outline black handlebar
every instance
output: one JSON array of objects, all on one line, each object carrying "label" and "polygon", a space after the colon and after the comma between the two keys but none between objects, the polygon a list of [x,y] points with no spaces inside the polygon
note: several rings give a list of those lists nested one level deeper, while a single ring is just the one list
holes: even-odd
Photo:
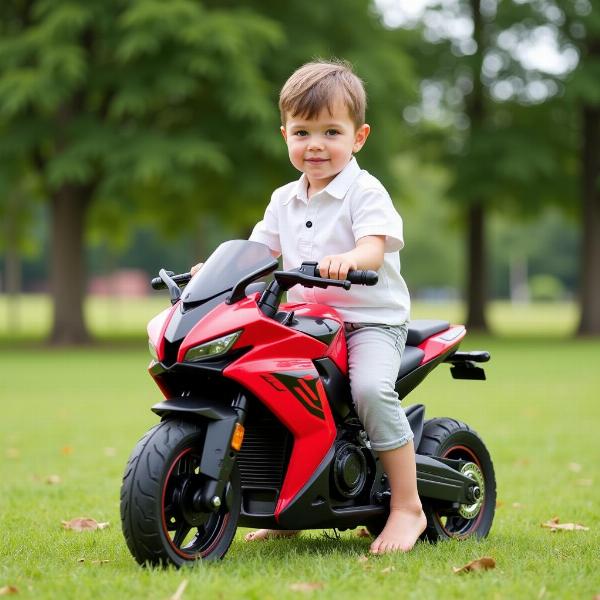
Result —
[{"label": "black handlebar", "polygon": [[[378,273],[371,270],[353,270],[348,273],[346,279],[335,279],[321,278],[317,262],[303,262],[300,267],[291,271],[277,271],[273,274],[275,279],[263,293],[259,301],[259,306],[264,313],[271,316],[277,311],[283,292],[298,284],[307,287],[314,287],[325,288],[329,286],[342,287],[347,290],[354,284],[372,286],[378,282]],[[160,276],[151,280],[151,285],[154,290],[170,289],[172,305],[179,300],[181,293],[180,286],[187,284],[192,278],[191,272],[176,275],[172,272],[161,269]],[[238,283],[236,287],[240,287],[239,294],[234,294],[228,299],[228,303],[239,300],[244,294],[245,287],[253,278]],[[263,269],[254,274],[258,276],[267,274],[276,264],[276,262],[267,269]]]},{"label": "black handlebar", "polygon": [[[190,281],[192,276],[191,273],[174,274],[174,272],[170,271],[165,271],[177,285],[185,285]],[[160,277],[156,277],[151,280],[151,287],[156,290],[167,289],[167,285],[165,281]]]},{"label": "black handlebar", "polygon": [[[346,280],[353,284],[372,286],[376,284],[378,280],[378,272],[370,270],[354,270],[347,274]],[[165,271],[178,286],[185,285],[190,281],[192,276],[190,272],[177,274],[172,271]],[[151,280],[151,287],[156,290],[168,289],[167,283],[160,277],[156,277]],[[308,265],[312,267],[310,274],[312,277],[321,278],[317,268],[317,263],[304,263],[303,266]],[[334,282],[342,288],[341,280],[326,280]]]}]

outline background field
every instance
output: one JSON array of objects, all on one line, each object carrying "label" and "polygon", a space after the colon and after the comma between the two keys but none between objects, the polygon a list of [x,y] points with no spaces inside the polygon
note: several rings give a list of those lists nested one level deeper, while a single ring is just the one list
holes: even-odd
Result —
[{"label": "background field", "polygon": [[[574,302],[526,304],[512,304],[507,301],[496,301],[489,304],[489,318],[492,331],[505,336],[538,336],[561,337],[568,336],[575,330],[578,310]],[[144,334],[147,321],[169,304],[166,292],[160,292],[145,298],[89,297],[85,305],[85,313],[92,333],[101,339],[138,338]],[[16,307],[0,294],[0,343],[15,340],[41,340],[48,336],[51,322],[51,305],[48,296],[28,294],[22,296]],[[412,317],[448,319],[452,322],[464,322],[464,306],[460,303],[414,302],[412,308]]]},{"label": "background field", "polygon": [[[131,559],[120,531],[118,499],[122,470],[135,441],[156,421],[148,407],[160,397],[145,369],[149,359],[139,326],[162,304],[161,300],[122,303],[123,328],[116,332],[103,325],[102,316],[109,306],[91,304],[95,329],[106,339],[132,336],[127,344],[105,342],[96,348],[64,351],[48,350],[36,343],[8,341],[5,320],[0,328],[1,467],[0,488],[0,585],[17,585],[23,598],[169,598],[184,578],[189,582],[183,598],[340,598],[592,598],[600,592],[600,543],[598,435],[600,420],[600,341],[576,341],[566,337],[575,322],[571,307],[536,307],[518,312],[500,304],[493,307],[492,322],[502,337],[469,339],[462,348],[491,350],[487,382],[453,381],[445,367],[438,368],[406,401],[426,404],[428,416],[452,416],[468,422],[483,436],[495,460],[499,504],[491,535],[483,542],[446,543],[435,546],[419,544],[411,554],[358,560],[368,551],[369,541],[346,531],[339,540],[326,538],[322,532],[310,532],[298,540],[279,540],[261,544],[244,544],[241,531],[224,561],[179,572],[142,569]],[[80,516],[111,522],[107,530],[77,534],[61,529],[61,521]],[[495,557],[498,568],[481,574],[455,575],[451,569],[483,555]],[[20,319],[29,339],[37,338],[46,318],[38,308],[23,307]],[[589,527],[589,531],[553,533],[539,525],[554,516]],[[415,315],[460,319],[460,307],[416,307]],[[293,591],[294,583],[313,583],[322,586],[311,592]],[[45,479],[58,474],[61,483],[49,485]]]}]

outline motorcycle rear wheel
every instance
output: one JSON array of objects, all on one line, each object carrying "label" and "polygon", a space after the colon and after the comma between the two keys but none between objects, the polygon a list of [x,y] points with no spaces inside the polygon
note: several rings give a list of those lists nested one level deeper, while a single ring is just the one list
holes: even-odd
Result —
[{"label": "motorcycle rear wheel", "polygon": [[482,538],[488,535],[494,519],[496,500],[496,482],[493,464],[488,450],[480,436],[466,424],[452,418],[435,418],[425,423],[421,440],[417,452],[428,456],[466,460],[473,466],[467,468],[466,472],[480,483],[482,497],[471,506],[463,506],[459,513],[448,510],[446,506],[434,500],[423,499],[423,509],[427,517],[427,527],[422,537],[430,542],[446,539],[463,539],[474,537]]},{"label": "motorcycle rear wheel", "polygon": [[136,561],[142,565],[172,565],[179,567],[200,560],[213,560],[222,558],[229,548],[235,534],[239,518],[241,493],[239,473],[234,463],[223,504],[216,512],[199,510],[193,503],[194,494],[204,486],[206,480],[199,469],[205,430],[202,424],[168,418],[147,432],[133,450],[125,470],[121,490],[121,517],[123,533],[128,547]]},{"label": "motorcycle rear wheel", "polygon": [[[482,497],[480,505],[462,508],[463,515],[448,510],[448,506],[433,499],[421,498],[423,510],[427,518],[427,527],[420,539],[434,542],[445,539],[465,539],[474,536],[480,538],[486,537],[491,528],[495,512],[496,496],[496,484],[493,464],[489,453],[480,436],[466,424],[451,418],[439,418],[426,421],[417,453],[429,456],[465,460],[477,466],[472,470],[482,481]],[[373,537],[377,537],[383,529],[387,520],[387,516],[367,523],[367,529]]]}]

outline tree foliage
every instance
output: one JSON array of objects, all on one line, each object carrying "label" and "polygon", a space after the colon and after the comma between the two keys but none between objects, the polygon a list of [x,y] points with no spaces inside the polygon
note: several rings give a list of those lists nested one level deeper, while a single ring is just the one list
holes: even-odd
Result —
[{"label": "tree foliage", "polygon": [[549,26],[548,3],[541,1],[524,2],[487,0],[458,0],[454,2],[431,2],[419,20],[411,24],[422,36],[414,50],[422,59],[418,62],[421,91],[421,103],[407,109],[409,120],[421,126],[429,150],[433,149],[434,157],[448,166],[454,178],[448,191],[457,209],[464,214],[467,228],[467,278],[468,322],[472,327],[486,329],[485,308],[488,294],[487,217],[492,210],[520,217],[537,213],[550,202],[569,208],[577,189],[576,170],[573,155],[575,144],[570,121],[561,96],[568,69],[553,73],[544,72],[538,65],[526,59],[525,49],[536,40],[540,30]]},{"label": "tree foliage", "polygon": [[[148,204],[168,204],[193,196],[200,202],[202,182],[214,174],[236,174],[245,167],[233,163],[220,134],[223,127],[249,133],[263,129],[270,114],[270,95],[258,66],[262,55],[273,51],[283,40],[279,29],[268,20],[244,8],[210,9],[198,2],[177,0],[168,3],[146,0],[125,3],[118,0],[93,0],[83,3],[66,0],[26,0],[1,5],[0,26],[0,128],[3,138],[0,161],[5,169],[9,158],[36,171],[52,210],[52,278],[55,309],[53,339],[59,342],[84,341],[87,337],[82,310],[85,270],[83,255],[83,233],[90,203],[130,202]],[[245,140],[249,154],[253,152],[252,136]],[[185,206],[181,209],[178,220],[185,222]]]}]

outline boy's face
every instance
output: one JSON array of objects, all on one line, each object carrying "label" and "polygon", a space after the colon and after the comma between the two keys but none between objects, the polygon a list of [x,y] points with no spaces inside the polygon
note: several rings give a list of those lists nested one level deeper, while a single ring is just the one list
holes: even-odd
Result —
[{"label": "boy's face", "polygon": [[369,125],[365,124],[357,128],[351,118],[347,106],[340,98],[333,103],[331,114],[326,108],[314,119],[305,119],[297,116],[287,115],[285,126],[280,127],[282,134],[287,144],[290,160],[294,167],[305,174],[313,191],[323,189],[341,172],[351,159],[352,155],[360,150],[367,139],[370,129]]}]

